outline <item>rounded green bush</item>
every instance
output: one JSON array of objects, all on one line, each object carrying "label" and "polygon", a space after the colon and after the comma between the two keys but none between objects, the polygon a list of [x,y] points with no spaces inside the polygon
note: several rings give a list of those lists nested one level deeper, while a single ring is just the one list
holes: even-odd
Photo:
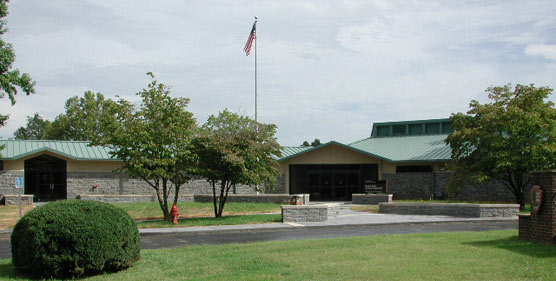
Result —
[{"label": "rounded green bush", "polygon": [[18,271],[40,276],[62,278],[87,276],[107,272],[114,272],[130,267],[136,261],[140,259],[140,239],[138,230],[133,220],[125,211],[112,205],[100,202],[81,200],[65,200],[43,205],[27,213],[16,225],[11,236],[12,256],[13,263]]}]

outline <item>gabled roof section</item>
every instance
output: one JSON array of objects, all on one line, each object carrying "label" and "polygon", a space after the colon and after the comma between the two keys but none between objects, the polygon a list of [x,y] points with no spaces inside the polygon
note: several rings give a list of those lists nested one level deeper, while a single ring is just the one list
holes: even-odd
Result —
[{"label": "gabled roof section", "polygon": [[317,150],[333,145],[337,145],[348,149],[354,151],[365,154],[366,155],[380,159],[387,160],[389,159],[385,159],[385,158],[367,151],[361,150],[355,147],[347,145],[334,141],[332,141],[325,143],[315,147],[305,147],[307,148],[296,153],[290,154],[286,156],[284,153],[281,158],[277,160],[280,162],[293,158],[297,157],[310,152],[313,151]]},{"label": "gabled roof section", "polygon": [[349,146],[368,153],[379,155],[391,162],[423,162],[446,161],[451,160],[451,148],[444,142],[448,134],[439,134],[437,135],[427,135],[413,136],[369,138],[350,144]]},{"label": "gabled roof section", "polygon": [[118,160],[111,157],[109,153],[110,149],[104,146],[90,146],[89,142],[79,141],[58,141],[50,140],[46,141],[40,140],[0,140],[0,145],[5,146],[0,152],[0,160],[14,160],[45,151],[47,151],[76,160]]},{"label": "gabled roof section", "polygon": [[287,147],[282,147],[281,153],[281,157],[278,159],[286,158],[293,155],[297,154],[304,151],[308,149],[309,149],[313,148],[309,146],[285,146]]}]

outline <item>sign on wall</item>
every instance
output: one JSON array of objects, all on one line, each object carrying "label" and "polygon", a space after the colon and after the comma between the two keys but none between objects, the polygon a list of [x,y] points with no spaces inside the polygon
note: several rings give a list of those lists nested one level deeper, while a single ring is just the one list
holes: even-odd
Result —
[{"label": "sign on wall", "polygon": [[18,188],[23,188],[24,186],[24,178],[22,177],[16,177],[15,180],[15,187]]},{"label": "sign on wall", "polygon": [[538,213],[542,205],[543,197],[543,190],[537,185],[536,185],[532,187],[531,192],[531,213],[534,215]]}]

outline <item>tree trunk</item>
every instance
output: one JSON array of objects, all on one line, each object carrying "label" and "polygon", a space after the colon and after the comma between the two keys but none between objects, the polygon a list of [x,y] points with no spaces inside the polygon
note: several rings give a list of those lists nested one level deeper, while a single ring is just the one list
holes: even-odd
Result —
[{"label": "tree trunk", "polygon": [[215,181],[211,181],[213,194],[213,204],[215,217],[218,217],[217,198],[216,200],[216,188]]},{"label": "tree trunk", "polygon": [[219,199],[219,205],[218,212],[216,217],[222,217],[224,203],[224,194],[226,183],[226,181],[222,180],[221,183],[221,187]]},{"label": "tree trunk", "polygon": [[524,192],[526,187],[529,183],[529,180],[527,176],[522,173],[517,173],[513,172],[509,172],[507,180],[509,184],[509,188],[515,197],[516,203],[520,205],[520,210],[523,210],[525,206],[526,201]]},{"label": "tree trunk", "polygon": [[163,178],[162,183],[163,181],[163,206],[164,220],[168,221],[172,221],[169,211],[168,204],[168,192],[167,179]]},{"label": "tree trunk", "polygon": [[182,186],[175,184],[174,183],[175,187],[175,193],[174,197],[173,204],[178,204],[179,197],[180,187]]}]

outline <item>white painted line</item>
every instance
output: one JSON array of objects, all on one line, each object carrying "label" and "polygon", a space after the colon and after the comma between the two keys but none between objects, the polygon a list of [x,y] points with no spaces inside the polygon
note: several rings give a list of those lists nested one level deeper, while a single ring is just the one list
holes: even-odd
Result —
[{"label": "white painted line", "polygon": [[304,226],[304,225],[292,222],[285,222],[285,224],[286,224],[297,227]]}]

